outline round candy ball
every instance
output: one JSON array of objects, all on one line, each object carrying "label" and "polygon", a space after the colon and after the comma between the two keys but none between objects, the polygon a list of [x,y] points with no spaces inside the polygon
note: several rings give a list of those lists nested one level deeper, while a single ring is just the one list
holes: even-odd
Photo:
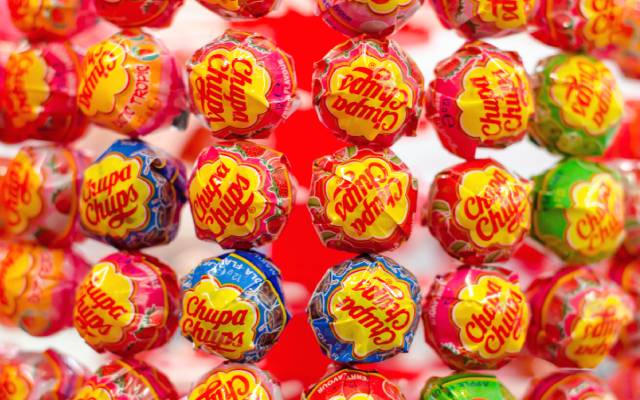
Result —
[{"label": "round candy ball", "polygon": [[587,371],[570,370],[555,372],[541,379],[536,380],[525,396],[523,400],[544,400],[548,399],[569,400],[597,399],[608,400],[615,400],[615,397],[605,382]]},{"label": "round candy ball", "polygon": [[175,13],[183,4],[184,0],[154,0],[150,1],[128,0],[94,0],[98,15],[110,22],[122,28],[146,27],[157,28],[163,28],[168,27],[171,23]]},{"label": "round candy ball", "polygon": [[640,344],[640,260],[635,256],[630,256],[628,253],[620,252],[610,261],[609,270],[609,278],[620,286],[622,290],[628,294],[633,301],[635,308],[632,321],[622,330],[618,344],[624,349],[632,350]]},{"label": "round candy ball", "polygon": [[557,255],[566,263],[574,265],[595,263],[613,255],[621,244],[624,237],[624,194],[619,175],[604,165],[574,158],[569,158],[560,162],[544,173],[534,178],[535,184],[533,195],[534,209],[532,216],[533,225],[531,236]]},{"label": "round candy ball", "polygon": [[508,260],[522,244],[529,231],[531,224],[531,205],[529,194],[532,186],[530,182],[508,171],[505,167],[491,159],[481,159],[464,162],[440,172],[432,183],[424,217],[431,232],[449,255],[465,263],[476,264],[503,262]]},{"label": "round candy ball", "polygon": [[345,367],[324,377],[306,392],[302,394],[301,400],[359,399],[364,398],[370,400],[404,400],[405,398],[399,388],[391,381],[379,373],[372,371],[366,371]]},{"label": "round candy ball", "polygon": [[86,169],[80,192],[79,211],[82,228],[87,235],[120,249],[135,250],[168,243],[173,240],[177,233],[180,220],[180,211],[186,200],[186,171],[181,161],[141,141],[133,140],[118,140],[111,145],[95,162]]},{"label": "round candy ball", "polygon": [[633,300],[610,280],[600,277],[592,270],[587,267],[566,267],[550,276],[535,280],[527,290],[532,316],[527,337],[527,346],[532,354],[563,368],[595,368],[609,353],[618,340],[625,326],[632,321],[634,308]]},{"label": "round candy ball", "polygon": [[263,17],[273,10],[277,8],[280,3],[280,0],[228,0],[224,1],[218,0],[197,0],[200,4],[224,18],[228,20],[235,21],[251,20]]},{"label": "round candy ball", "polygon": [[521,140],[527,132],[530,118],[534,112],[533,94],[529,80],[519,55],[511,51],[504,51],[482,41],[473,41],[466,43],[451,56],[439,62],[434,71],[435,77],[427,89],[427,116],[433,124],[444,147],[452,153],[466,159],[474,159],[477,147],[492,148],[503,148]]},{"label": "round candy ball", "polygon": [[75,306],[73,310],[73,322],[78,334],[97,352],[109,352],[122,356],[130,356],[139,352],[153,349],[162,346],[171,338],[177,327],[178,317],[179,288],[176,276],[171,268],[154,257],[141,253],[131,253],[121,252],[109,255],[94,265],[77,290]]},{"label": "round candy ball", "polygon": [[290,319],[283,294],[280,270],[268,258],[257,252],[239,250],[234,252],[205,260],[181,280],[182,295],[180,325],[182,335],[191,341],[195,347],[230,360],[241,362],[256,362],[262,359],[269,350],[277,341]]},{"label": "round candy ball", "polygon": [[27,1],[21,0],[9,0],[7,3],[9,12],[14,25],[32,41],[42,40],[47,42],[67,38],[96,23],[96,18],[93,0],[66,0],[62,1],[54,0]]},{"label": "round candy ball", "polygon": [[402,136],[415,136],[417,127],[422,111],[424,98],[423,77],[417,66],[411,58],[396,42],[363,36],[345,41],[332,49],[319,61],[314,64],[312,85],[314,106],[321,122],[339,138],[357,145],[369,145],[377,147],[389,147]]},{"label": "round candy ball", "polygon": [[626,3],[623,19],[623,23],[622,36],[616,41],[617,47],[613,54],[613,59],[615,60],[625,76],[634,79],[640,79],[640,4],[634,1]]},{"label": "round candy ball", "polygon": [[239,142],[226,142],[216,146],[207,148],[199,155],[188,183],[188,196],[197,237],[204,240],[214,241],[226,249],[249,249],[266,244],[276,239],[281,233],[285,226],[292,208],[295,191],[290,173],[289,162],[284,154],[272,149],[252,142],[241,141]]},{"label": "round candy ball", "polygon": [[83,59],[77,101],[79,108],[93,123],[131,137],[142,136],[171,123],[185,108],[184,87],[174,60],[173,56],[162,43],[150,35],[138,29],[131,29],[117,33],[109,38],[90,47]]},{"label": "round candy ball", "polygon": [[184,400],[196,400],[211,399],[222,396],[223,399],[230,398],[241,400],[245,399],[258,400],[282,400],[283,398],[279,385],[269,373],[252,364],[228,363],[223,363],[207,374],[196,383],[190,393]]},{"label": "round candy ball", "polygon": [[495,376],[461,373],[442,378],[438,377],[433,377],[428,380],[421,393],[420,400],[462,400],[479,399],[502,400],[515,400],[516,398],[509,391]]},{"label": "round candy ball", "polygon": [[318,284],[312,295],[307,309],[309,321],[323,353],[337,363],[361,363],[378,362],[389,358],[401,352],[407,352],[412,342],[420,317],[421,292],[416,277],[409,271],[389,258],[374,254],[362,254],[329,269]]},{"label": "round candy ball", "polygon": [[308,206],[316,232],[323,243],[328,247],[351,252],[379,252],[392,250],[398,247],[410,237],[416,205],[418,184],[406,165],[389,149],[375,150],[370,148],[352,146],[340,150],[330,155],[314,160],[312,178],[308,202]]}]

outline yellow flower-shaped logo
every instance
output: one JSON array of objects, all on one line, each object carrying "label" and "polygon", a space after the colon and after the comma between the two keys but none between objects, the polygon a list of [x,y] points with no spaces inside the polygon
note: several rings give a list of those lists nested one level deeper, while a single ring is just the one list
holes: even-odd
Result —
[{"label": "yellow flower-shaped logo", "polygon": [[31,392],[33,383],[21,372],[19,366],[12,364],[4,364],[0,370],[0,398],[4,400],[22,400],[29,399],[32,394]]},{"label": "yellow flower-shaped logo", "polygon": [[473,0],[474,8],[474,15],[477,15],[483,22],[493,23],[499,28],[505,30],[511,30],[526,26],[528,22],[528,10],[532,9],[533,5],[531,0]]},{"label": "yellow flower-shaped logo", "polygon": [[377,14],[385,15],[386,14],[390,14],[394,12],[398,9],[407,5],[411,3],[414,0],[356,0],[357,2],[362,3],[367,5],[370,10]]},{"label": "yellow flower-shaped logo", "polygon": [[10,319],[15,321],[19,310],[22,296],[26,292],[28,283],[29,273],[34,266],[34,254],[28,251],[18,250],[20,251],[10,251],[0,264],[0,313]]},{"label": "yellow flower-shaped logo", "polygon": [[240,8],[240,4],[239,0],[201,0],[203,4],[208,4],[214,6],[218,6],[226,10],[231,11],[238,11]]},{"label": "yellow flower-shaped logo", "polygon": [[6,65],[7,71],[7,75],[5,83],[7,106],[6,115],[10,119],[13,126],[19,128],[24,127],[27,123],[35,121],[43,111],[42,105],[50,97],[50,90],[47,80],[48,67],[45,61],[41,56],[39,52],[32,50],[14,53],[9,58]]},{"label": "yellow flower-shaped logo", "polygon": [[43,206],[40,192],[42,188],[42,178],[39,172],[33,164],[29,155],[21,150],[10,164],[8,170],[1,187],[3,209],[2,210],[3,221],[8,232],[15,235],[23,233],[29,226],[30,221],[40,215]]},{"label": "yellow flower-shaped logo", "polygon": [[249,369],[234,368],[218,371],[210,376],[193,390],[187,400],[229,399],[246,400],[271,400],[271,396],[255,375]]},{"label": "yellow flower-shaped logo", "polygon": [[74,400],[113,400],[112,396],[108,390],[102,387],[95,387],[90,384],[85,386],[78,392],[74,398]]},{"label": "yellow flower-shaped logo", "polygon": [[581,12],[586,19],[586,23],[583,29],[584,35],[592,44],[593,48],[603,48],[615,43],[617,39],[622,33],[625,0],[619,0],[606,1],[596,0],[581,0],[579,3]]}]

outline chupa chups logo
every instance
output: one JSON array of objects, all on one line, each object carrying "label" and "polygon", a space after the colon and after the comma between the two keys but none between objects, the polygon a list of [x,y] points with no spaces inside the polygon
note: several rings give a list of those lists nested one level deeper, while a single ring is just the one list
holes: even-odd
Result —
[{"label": "chupa chups logo", "polygon": [[29,283],[29,273],[35,265],[34,258],[34,254],[21,250],[15,251],[10,250],[5,257],[0,263],[0,314],[12,318],[18,313],[18,303],[26,291]]},{"label": "chupa chups logo", "polygon": [[531,0],[474,0],[474,15],[478,15],[481,20],[485,22],[494,23],[499,28],[504,30],[515,29],[525,26],[528,21],[528,14],[527,10],[532,7]]},{"label": "chupa chups logo", "polygon": [[325,100],[326,107],[336,119],[340,128],[353,136],[362,136],[369,140],[375,139],[378,135],[395,133],[402,127],[407,117],[407,111],[416,106],[415,92],[405,81],[403,72],[400,66],[391,58],[379,59],[369,54],[363,54],[352,61],[334,70],[330,75],[328,93]]},{"label": "chupa chups logo", "polygon": [[467,283],[457,296],[457,300],[452,310],[452,318],[459,331],[459,337],[461,342],[468,351],[478,352],[483,359],[495,359],[500,358],[507,354],[517,354],[524,345],[529,319],[529,310],[525,297],[518,286],[496,276],[482,276],[475,284]]},{"label": "chupa chups logo", "polygon": [[387,351],[403,347],[406,334],[410,330],[416,314],[416,305],[412,298],[409,284],[392,275],[382,264],[378,263],[374,266],[355,269],[343,278],[342,283],[330,294],[328,302],[328,313],[332,318],[331,329],[339,340],[353,345],[353,355],[359,359],[365,359],[369,354],[379,351]]},{"label": "chupa chups logo", "polygon": [[624,1],[606,0],[581,0],[579,3],[581,12],[584,16],[586,21],[583,31],[586,38],[591,42],[593,47],[598,48],[603,48],[614,43],[621,37],[623,24],[624,10]]},{"label": "chupa chups logo", "polygon": [[215,278],[205,277],[194,287],[186,291],[182,303],[182,317],[180,323],[183,334],[191,339],[197,347],[203,346],[229,359],[240,359],[244,353],[252,349],[260,313],[256,305],[242,297],[242,290],[235,285],[227,284],[220,284]]},{"label": "chupa chups logo", "polygon": [[328,195],[327,214],[332,224],[342,227],[347,235],[358,240],[377,239],[385,239],[393,235],[399,225],[409,218],[409,202],[407,191],[410,184],[410,177],[408,173],[400,171],[394,171],[387,160],[375,157],[369,157],[364,159],[350,162],[337,166],[335,171],[327,181],[325,189]]},{"label": "chupa chups logo", "polygon": [[82,388],[74,398],[74,400],[113,400],[110,391],[105,388],[101,386],[97,386],[97,387],[90,383]]},{"label": "chupa chups logo", "polygon": [[240,1],[238,0],[201,0],[203,3],[212,5],[213,6],[218,6],[226,10],[231,11],[236,11],[240,10]]},{"label": "chupa chups logo", "polygon": [[4,400],[20,400],[29,399],[32,393],[32,382],[22,372],[19,365],[16,365],[12,363],[5,363],[0,369],[0,398]]},{"label": "chupa chups logo", "polygon": [[398,9],[405,6],[409,5],[413,0],[355,0],[360,3],[366,4],[369,8],[371,10],[377,14],[390,14],[394,12]]},{"label": "chupa chups logo", "polygon": [[50,88],[47,82],[47,77],[48,67],[43,57],[37,52],[33,50],[23,52],[15,53],[8,58],[6,67],[7,71],[5,83],[7,105],[6,112],[6,116],[11,120],[11,124],[17,128],[22,128],[27,124],[36,120],[42,111],[42,106],[50,95]]},{"label": "chupa chups logo", "polygon": [[214,131],[218,131],[228,127],[244,129],[253,126],[263,114],[269,110],[270,106],[267,94],[271,86],[271,78],[269,72],[262,66],[258,62],[253,54],[241,48],[235,48],[230,51],[226,49],[218,49],[207,54],[204,61],[194,67],[189,77],[191,86],[193,90],[192,100],[198,111],[204,115],[210,128]]},{"label": "chupa chups logo", "polygon": [[6,226],[5,227],[9,232],[16,235],[25,231],[29,227],[29,222],[40,214],[43,208],[43,204],[40,191],[42,186],[42,179],[40,175],[36,170],[28,154],[21,150],[11,163],[9,167],[0,190],[2,194],[1,198],[3,208],[2,212]]},{"label": "chupa chups logo", "polygon": [[189,396],[187,400],[210,400],[233,399],[271,400],[271,395],[265,388],[255,374],[248,369],[233,367],[232,368],[221,370],[208,377],[208,379],[196,387]]}]

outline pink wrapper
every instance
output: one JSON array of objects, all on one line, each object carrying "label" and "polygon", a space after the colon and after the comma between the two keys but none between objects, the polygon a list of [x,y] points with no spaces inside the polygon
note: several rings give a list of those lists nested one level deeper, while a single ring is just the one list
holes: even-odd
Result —
[{"label": "pink wrapper", "polygon": [[[556,372],[536,381],[524,398],[524,400],[586,400],[593,399],[611,400],[616,399],[603,380],[593,375],[587,371],[571,370]],[[620,400],[631,400],[631,398],[620,398]]]}]

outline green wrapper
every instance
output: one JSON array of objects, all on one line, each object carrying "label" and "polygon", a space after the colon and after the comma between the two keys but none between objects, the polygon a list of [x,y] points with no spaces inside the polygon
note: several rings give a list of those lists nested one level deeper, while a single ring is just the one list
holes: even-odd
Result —
[{"label": "green wrapper", "polygon": [[514,400],[516,399],[496,377],[488,375],[472,374],[456,374],[443,378],[433,377],[428,380],[421,394],[420,400],[463,400],[478,399],[501,400]]}]

